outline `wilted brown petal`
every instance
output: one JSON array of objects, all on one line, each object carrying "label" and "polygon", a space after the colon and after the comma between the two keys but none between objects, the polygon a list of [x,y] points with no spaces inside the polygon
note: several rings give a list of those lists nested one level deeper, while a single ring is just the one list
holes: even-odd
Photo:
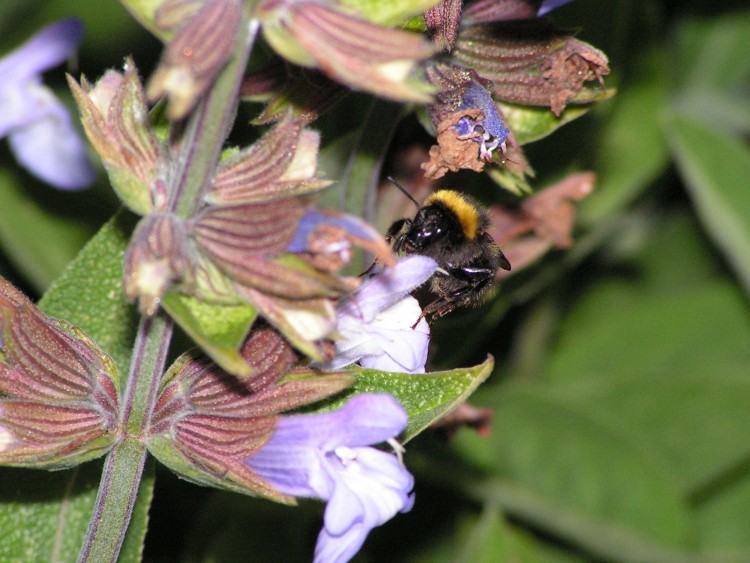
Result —
[{"label": "wilted brown petal", "polygon": [[[503,247],[503,252],[509,260],[513,260],[514,273],[532,263],[552,248],[569,248],[573,243],[572,234],[576,213],[574,203],[587,197],[593,190],[596,178],[590,171],[571,175],[554,185],[525,200],[517,208],[509,208],[494,206],[489,210],[492,227],[491,234],[494,240]],[[500,273],[499,276],[509,275]]]},{"label": "wilted brown petal", "polygon": [[481,119],[482,113],[477,109],[468,109],[453,113],[444,119],[437,127],[437,145],[431,147],[429,154],[430,161],[422,165],[426,178],[437,179],[443,176],[448,172],[455,172],[461,169],[469,169],[479,173],[484,169],[485,161],[479,158],[480,144],[471,139],[460,136],[454,127],[463,117],[470,117],[476,120]]},{"label": "wilted brown petal", "polygon": [[[147,87],[148,99],[155,100],[165,94],[169,96],[168,113],[171,119],[181,119],[192,109],[197,101],[209,87],[230,56],[238,34],[242,6],[238,0],[205,0],[201,9],[195,12],[191,3],[183,14],[195,14],[184,22],[176,34],[168,43],[159,66],[150,79]],[[175,11],[162,16],[162,20],[171,25],[175,24]]]},{"label": "wilted brown petal", "polygon": [[584,83],[594,80],[601,83],[602,77],[609,73],[608,60],[604,53],[541,20],[471,26],[461,31],[453,54],[456,60],[474,69],[484,78],[492,82],[494,95],[500,99],[519,104],[549,106],[556,115],[560,114],[567,103],[589,103],[595,98],[585,92]]},{"label": "wilted brown petal", "polygon": [[464,427],[473,428],[479,436],[485,437],[490,435],[492,431],[492,421],[494,414],[494,409],[475,407],[467,402],[463,402],[447,415],[439,420],[430,427],[439,432],[446,438],[450,438],[457,432]]}]

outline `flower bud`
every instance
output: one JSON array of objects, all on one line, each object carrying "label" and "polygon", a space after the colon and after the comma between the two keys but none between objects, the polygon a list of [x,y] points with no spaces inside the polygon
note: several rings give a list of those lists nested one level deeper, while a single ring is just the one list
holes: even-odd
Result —
[{"label": "flower bud", "polygon": [[80,111],[84,129],[89,139],[102,160],[114,189],[125,205],[135,212],[144,215],[155,208],[151,193],[152,187],[168,168],[166,150],[151,126],[143,88],[132,60],[127,59],[124,74],[110,70],[93,86],[83,77],[80,85],[68,75],[68,81]]},{"label": "flower bud", "polygon": [[47,318],[24,296],[5,279],[0,278],[0,326],[2,330],[2,353],[0,363],[0,464],[61,469],[100,456],[111,447],[116,437],[118,404],[116,370],[111,360],[80,330],[66,323]]},{"label": "flower bud", "polygon": [[230,56],[237,39],[242,8],[238,0],[208,0],[187,3],[183,0],[168,0],[161,5],[156,13],[156,25],[162,29],[177,32],[167,45],[160,64],[149,81],[147,88],[148,98],[153,101],[165,94],[169,96],[168,115],[173,120],[181,119],[194,107],[197,101],[211,85],[215,78]]},{"label": "flower bud", "polygon": [[[346,373],[328,374],[292,369],[297,357],[290,345],[275,330],[264,328],[253,332],[241,350],[242,357],[254,371],[251,377],[239,380],[231,376],[206,359],[187,354],[177,361],[165,376],[156,405],[148,446],[151,453],[184,478],[203,484],[249,494],[256,494],[291,503],[291,498],[277,491],[266,481],[258,477],[244,462],[264,445],[272,435],[281,412],[320,400],[347,387],[353,380]],[[280,379],[291,371],[289,378]]]},{"label": "flower bud", "polygon": [[323,2],[286,0],[263,0],[257,7],[264,37],[279,54],[291,61],[302,66],[319,68],[332,78],[353,88],[367,91],[380,96],[400,101],[429,102],[431,98],[428,86],[411,77],[418,62],[432,55],[435,49],[419,35],[405,31],[383,27],[338,11]]}]

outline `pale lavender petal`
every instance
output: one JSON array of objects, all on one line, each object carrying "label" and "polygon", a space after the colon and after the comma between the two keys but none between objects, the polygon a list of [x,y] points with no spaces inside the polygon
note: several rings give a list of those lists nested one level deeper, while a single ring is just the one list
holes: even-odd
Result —
[{"label": "pale lavender petal", "polygon": [[346,313],[361,319],[365,323],[371,322],[378,313],[398,302],[430,278],[437,268],[437,263],[431,258],[424,256],[416,255],[400,259],[395,267],[386,269],[365,281],[361,287],[348,299],[342,303],[342,308]]},{"label": "pale lavender petal", "polygon": [[366,240],[375,240],[380,239],[381,235],[362,219],[355,216],[330,210],[313,208],[307,208],[305,213],[299,222],[294,238],[286,249],[291,252],[303,252],[308,250],[308,242],[311,234],[317,229],[324,225],[339,228],[359,239]]},{"label": "pale lavender petal", "polygon": [[19,162],[38,178],[58,188],[73,190],[89,186],[95,180],[95,173],[88,159],[85,148],[72,123],[71,118],[66,109],[47,88],[39,86],[27,94],[35,98],[38,111],[45,112],[25,125],[12,130],[9,135],[10,146]]},{"label": "pale lavender petal", "polygon": [[372,355],[368,354],[363,354],[359,362],[362,367],[390,372],[413,373],[424,373],[427,359],[430,330],[427,322],[423,317],[414,329],[395,331],[381,328],[378,332],[381,342],[387,343],[382,353]]},{"label": "pale lavender petal", "polygon": [[[280,419],[272,437],[260,450],[245,462],[249,468],[284,493],[296,496],[315,496],[327,498],[325,489],[328,485],[320,480],[320,468],[315,467],[324,461],[321,456],[339,446],[357,447],[379,443],[394,437],[405,428],[407,421],[406,415],[399,403],[389,395],[364,394],[352,398],[344,407],[331,413],[285,416]],[[316,477],[315,483],[310,483],[310,476]]]},{"label": "pale lavender petal", "polygon": [[341,451],[339,455],[343,465],[356,465],[356,470],[342,470],[325,512],[324,527],[319,536],[315,554],[315,562],[347,562],[360,548],[370,530],[392,518],[396,513],[410,511],[415,497],[411,492],[413,485],[413,478],[394,455],[371,448],[357,448],[353,450]]},{"label": "pale lavender petal", "polygon": [[83,25],[78,19],[70,18],[52,24],[44,28],[15,50],[0,60],[0,84],[5,84],[9,82],[19,82],[56,66],[68,59],[76,52],[83,36]]},{"label": "pale lavender petal", "polygon": [[570,2],[571,0],[544,0],[537,13],[539,17],[543,16],[555,9]]},{"label": "pale lavender petal", "polygon": [[396,513],[410,510],[413,504],[413,478],[396,456],[367,446],[393,438],[404,429],[408,421],[405,411],[392,396],[384,394],[362,394],[354,397],[338,411],[322,414],[285,416],[281,418],[271,438],[257,453],[245,460],[247,467],[284,494],[318,498],[328,501],[324,518],[324,526],[316,544],[315,561],[319,563],[344,563],[356,554],[370,530],[393,517]]}]

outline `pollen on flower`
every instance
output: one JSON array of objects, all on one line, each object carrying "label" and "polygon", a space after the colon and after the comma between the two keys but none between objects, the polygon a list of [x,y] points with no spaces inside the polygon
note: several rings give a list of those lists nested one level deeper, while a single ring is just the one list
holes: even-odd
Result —
[{"label": "pollen on flower", "polygon": [[152,314],[155,312],[161,297],[164,293],[170,284],[171,276],[171,272],[169,262],[165,259],[159,260],[145,261],[138,264],[135,272],[132,278],[133,284],[136,290],[135,295],[140,297],[141,306],[147,314]]},{"label": "pollen on flower", "polygon": [[334,453],[340,459],[344,466],[347,466],[357,458],[357,453],[353,450],[345,446],[342,446],[335,448]]},{"label": "pollen on flower", "polygon": [[174,96],[176,93],[182,97],[189,97],[195,89],[195,81],[190,68],[186,66],[176,66],[170,68],[163,74],[161,87],[163,91],[169,92]]},{"label": "pollen on flower", "polygon": [[398,60],[378,65],[378,74],[388,80],[399,82],[404,81],[413,67],[413,61],[407,60]]},{"label": "pollen on flower", "polygon": [[0,425],[0,452],[4,452],[8,450],[12,445],[16,443],[16,438],[13,433],[6,428]]},{"label": "pollen on flower", "polygon": [[293,326],[300,334],[304,334],[310,340],[317,340],[323,338],[329,334],[333,324],[316,312],[310,312],[303,310],[290,310],[286,312],[286,319],[289,324]]}]

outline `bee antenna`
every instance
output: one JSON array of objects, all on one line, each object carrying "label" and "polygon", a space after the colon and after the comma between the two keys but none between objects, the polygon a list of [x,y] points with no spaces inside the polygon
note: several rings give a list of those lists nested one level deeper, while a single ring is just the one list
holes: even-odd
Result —
[{"label": "bee antenna", "polygon": [[421,208],[420,204],[415,200],[411,194],[407,192],[405,188],[401,185],[392,177],[388,175],[387,180],[400,190],[404,195],[414,203],[418,210]]}]

